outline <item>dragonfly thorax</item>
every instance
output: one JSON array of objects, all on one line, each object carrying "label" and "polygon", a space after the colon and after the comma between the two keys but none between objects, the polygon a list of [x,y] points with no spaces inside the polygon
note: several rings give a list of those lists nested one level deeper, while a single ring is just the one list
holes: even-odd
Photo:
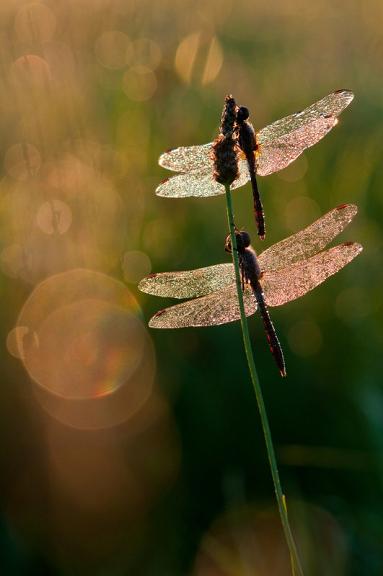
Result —
[{"label": "dragonfly thorax", "polygon": [[[261,277],[261,271],[255,250],[252,248],[250,236],[248,232],[236,230],[235,235],[236,236],[237,250],[242,270],[245,276],[245,279],[254,282]],[[231,237],[228,235],[225,242],[225,251],[232,253]]]},{"label": "dragonfly thorax", "polygon": [[238,144],[248,160],[253,158],[253,154],[257,149],[257,145],[256,134],[254,129],[252,125],[248,120],[249,116],[249,110],[245,107],[239,107],[237,114],[237,124]]},{"label": "dragonfly thorax", "polygon": [[252,284],[253,288],[257,281],[261,278],[262,274],[256,253],[250,244],[249,246],[244,249],[242,253],[238,252],[242,261],[244,271],[247,278]]}]

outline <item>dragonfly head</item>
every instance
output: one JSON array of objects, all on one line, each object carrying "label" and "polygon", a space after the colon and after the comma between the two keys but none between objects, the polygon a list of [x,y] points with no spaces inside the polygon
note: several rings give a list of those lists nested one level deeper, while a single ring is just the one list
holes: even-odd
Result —
[{"label": "dragonfly head", "polygon": [[244,248],[246,248],[250,246],[251,242],[250,236],[247,231],[241,230],[243,231],[239,231],[236,235],[237,241],[237,245],[239,245],[239,244]]},{"label": "dragonfly head", "polygon": [[[250,235],[245,231],[241,231],[236,229],[235,233],[236,237],[237,247],[237,251],[240,253],[250,246],[251,242]],[[232,251],[231,238],[228,234],[225,241],[225,251],[231,253]]]},{"label": "dragonfly head", "polygon": [[242,122],[246,121],[249,117],[250,113],[249,114],[249,109],[243,106],[240,106],[237,112],[237,121],[241,123]]}]

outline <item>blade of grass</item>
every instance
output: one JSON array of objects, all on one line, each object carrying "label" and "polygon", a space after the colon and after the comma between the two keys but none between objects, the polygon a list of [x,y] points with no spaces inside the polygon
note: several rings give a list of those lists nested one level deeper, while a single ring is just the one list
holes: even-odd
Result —
[{"label": "blade of grass", "polygon": [[235,232],[235,227],[230,188],[230,184],[225,184],[226,202],[228,223],[230,231],[232,250],[232,255],[235,271],[236,285],[240,312],[242,333],[245,351],[252,383],[256,398],[260,416],[273,483],[281,521],[285,537],[289,550],[292,564],[293,576],[304,576],[297,550],[289,522],[287,511],[284,500],[271,434],[270,428],[259,379],[256,369],[253,355],[245,310],[244,306],[239,265]]},{"label": "blade of grass", "polygon": [[[295,564],[294,559],[290,551],[290,558],[291,566],[292,576],[298,576],[296,575]],[[287,517],[288,515],[286,498],[284,494],[283,495],[283,504]]]}]

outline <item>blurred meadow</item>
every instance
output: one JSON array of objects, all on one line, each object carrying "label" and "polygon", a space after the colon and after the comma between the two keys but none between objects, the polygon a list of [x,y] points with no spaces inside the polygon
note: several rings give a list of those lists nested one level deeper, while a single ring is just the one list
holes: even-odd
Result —
[{"label": "blurred meadow", "polygon": [[0,392],[0,573],[6,576],[43,575],[76,576],[282,576],[290,574],[289,558],[278,517],[257,409],[246,366],[239,324],[177,331],[151,331],[146,320],[169,302],[137,292],[137,281],[152,271],[181,270],[229,261],[223,249],[226,232],[225,197],[176,200],[155,197],[155,186],[170,174],[157,165],[158,154],[171,147],[209,142],[216,135],[225,94],[232,93],[239,104],[249,106],[256,129],[302,108],[338,88],[351,88],[357,95],[332,132],[284,171],[259,180],[269,230],[263,247],[255,236],[249,185],[233,192],[237,224],[249,230],[258,251],[306,226],[339,203],[356,202],[360,213],[339,239],[362,242],[365,250],[355,261],[304,298],[270,311],[286,355],[288,378],[282,381],[272,361],[259,316],[250,320],[256,362],[265,397],[289,512],[307,576],[383,575],[383,520],[382,269],[383,5],[379,0],[253,1],[149,0],[0,0],[0,310],[2,374]]}]

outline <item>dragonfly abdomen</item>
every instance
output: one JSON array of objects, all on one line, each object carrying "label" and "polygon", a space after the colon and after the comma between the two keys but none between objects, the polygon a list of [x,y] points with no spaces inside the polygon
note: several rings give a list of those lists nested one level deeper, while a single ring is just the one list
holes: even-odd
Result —
[{"label": "dragonfly abdomen", "polygon": [[258,281],[254,286],[252,282],[252,289],[257,302],[264,326],[270,350],[275,360],[282,377],[286,377],[286,367],[283,352],[279,341],[273,324],[269,314],[262,289]]},{"label": "dragonfly abdomen", "polygon": [[246,121],[239,122],[239,131],[238,142],[240,147],[245,155],[247,161],[251,182],[253,197],[253,205],[255,218],[258,234],[260,239],[264,239],[265,233],[264,212],[258,188],[256,177],[256,168],[255,153],[258,148],[256,134],[250,122]]},{"label": "dragonfly abdomen", "polygon": [[248,158],[250,177],[253,195],[253,206],[258,235],[262,241],[265,236],[265,230],[264,211],[259,192],[256,177],[256,172],[255,159],[253,157],[251,164],[253,165],[251,166]]}]

